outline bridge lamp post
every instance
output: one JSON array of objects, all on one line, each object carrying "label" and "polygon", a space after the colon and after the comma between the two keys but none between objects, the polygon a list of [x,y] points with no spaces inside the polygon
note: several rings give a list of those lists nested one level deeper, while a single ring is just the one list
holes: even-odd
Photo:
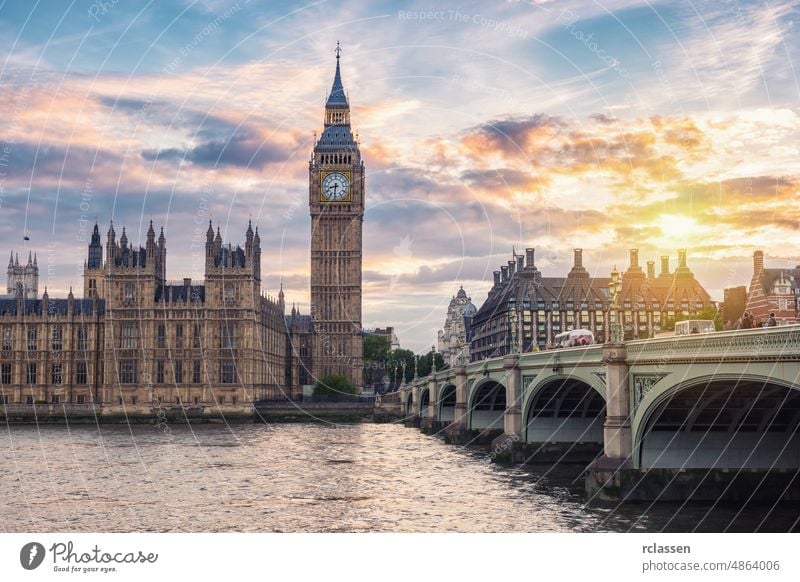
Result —
[{"label": "bridge lamp post", "polygon": [[512,296],[508,301],[507,305],[508,313],[508,322],[510,330],[511,341],[510,354],[517,354],[517,321],[516,298]]},{"label": "bridge lamp post", "polygon": [[611,310],[611,329],[610,338],[612,343],[621,343],[624,338],[619,318],[619,299],[622,289],[622,283],[618,272],[615,267],[611,274],[611,280],[608,285],[609,293],[612,301]]}]

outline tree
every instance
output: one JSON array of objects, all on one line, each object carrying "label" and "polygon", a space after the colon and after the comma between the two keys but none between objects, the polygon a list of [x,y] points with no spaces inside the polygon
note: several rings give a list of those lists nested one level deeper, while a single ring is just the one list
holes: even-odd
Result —
[{"label": "tree", "polygon": [[387,364],[391,357],[390,341],[388,337],[379,335],[370,334],[364,337],[364,379],[365,385],[372,385],[383,381],[383,377],[386,372]]},{"label": "tree", "polygon": [[345,376],[336,374],[330,374],[320,379],[315,383],[313,391],[313,397],[315,398],[332,400],[343,399],[350,395],[355,395],[357,391],[356,387],[348,381]]},{"label": "tree", "polygon": [[445,368],[445,364],[442,355],[437,352],[428,352],[419,356],[419,376],[422,377],[429,375],[432,369],[432,361],[435,361],[437,371]]},{"label": "tree", "polygon": [[405,362],[405,374],[404,378],[407,383],[414,377],[414,353],[410,350],[399,348],[392,352],[391,360],[394,366],[400,366],[400,374],[402,374],[402,370],[403,362]]}]

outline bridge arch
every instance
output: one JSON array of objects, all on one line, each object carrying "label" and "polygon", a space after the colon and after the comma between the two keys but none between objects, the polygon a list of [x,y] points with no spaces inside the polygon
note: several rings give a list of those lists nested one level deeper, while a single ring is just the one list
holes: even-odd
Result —
[{"label": "bridge arch", "polygon": [[484,379],[476,385],[472,391],[469,408],[469,428],[478,430],[491,429],[498,429],[502,431],[504,427],[504,415],[507,404],[507,390],[504,384],[496,380]]},{"label": "bridge arch", "polygon": [[531,392],[524,410],[523,423],[523,437],[526,442],[533,443],[556,442],[579,443],[577,442],[603,443],[603,425],[605,417],[605,399],[597,389],[583,379],[572,376],[551,376],[538,384]]},{"label": "bridge arch", "polygon": [[800,468],[800,387],[788,381],[772,377],[752,375],[723,375],[717,374],[685,380],[666,389],[652,398],[643,400],[636,415],[633,428],[635,466],[642,468],[700,468],[743,469]]},{"label": "bridge arch", "polygon": [[456,386],[452,384],[447,384],[441,389],[438,410],[438,420],[445,422],[452,422],[455,418],[456,396]]},{"label": "bridge arch", "polygon": [[419,397],[420,401],[419,406],[419,414],[421,418],[427,418],[429,415],[430,393],[430,389],[426,387],[424,388],[420,388],[419,393]]},{"label": "bridge arch", "polygon": [[413,392],[409,389],[405,404],[405,416],[409,417],[414,415],[414,411]]}]

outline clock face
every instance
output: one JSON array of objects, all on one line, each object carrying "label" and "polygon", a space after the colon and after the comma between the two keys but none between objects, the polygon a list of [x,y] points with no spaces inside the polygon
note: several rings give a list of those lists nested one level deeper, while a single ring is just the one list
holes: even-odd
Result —
[{"label": "clock face", "polygon": [[322,182],[322,196],[324,200],[333,201],[343,201],[348,195],[350,186],[348,178],[343,174],[336,171],[325,176]]}]

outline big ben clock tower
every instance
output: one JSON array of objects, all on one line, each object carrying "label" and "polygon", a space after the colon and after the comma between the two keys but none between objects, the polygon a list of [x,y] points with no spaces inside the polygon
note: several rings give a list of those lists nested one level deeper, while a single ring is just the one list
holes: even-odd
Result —
[{"label": "big ben clock tower", "polygon": [[330,374],[342,374],[358,387],[363,385],[362,292],[362,224],[364,208],[364,167],[358,146],[351,129],[349,103],[342,84],[339,63],[341,50],[337,42],[335,77],[325,108],[324,129],[314,148],[309,165],[309,201],[311,220],[311,307],[314,324],[313,372],[316,380]]}]

